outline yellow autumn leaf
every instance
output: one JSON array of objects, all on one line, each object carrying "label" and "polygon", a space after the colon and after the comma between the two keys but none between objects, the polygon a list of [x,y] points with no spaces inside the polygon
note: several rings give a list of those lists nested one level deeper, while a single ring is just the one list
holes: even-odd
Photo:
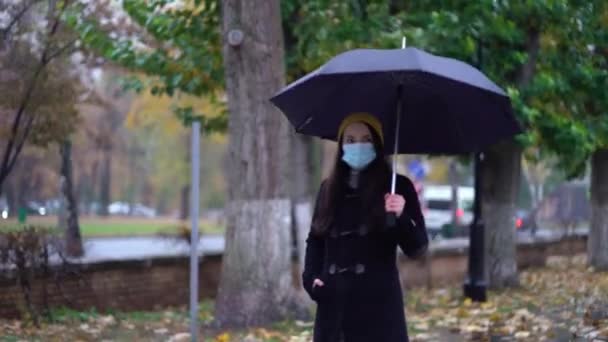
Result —
[{"label": "yellow autumn leaf", "polygon": [[231,337],[230,338],[230,334],[226,332],[226,333],[221,334],[219,335],[215,338],[215,342],[229,342]]},{"label": "yellow autumn leaf", "polygon": [[461,307],[461,308],[458,309],[456,313],[456,316],[460,318],[465,318],[469,316],[469,311],[468,313],[467,309]]},{"label": "yellow autumn leaf", "polygon": [[502,316],[499,312],[495,312],[491,314],[489,319],[490,319],[491,322],[496,323],[501,321],[502,317]]},{"label": "yellow autumn leaf", "polygon": [[267,339],[271,337],[271,333],[267,330],[263,328],[260,328],[256,330],[256,335],[257,335],[263,338],[263,339]]},{"label": "yellow autumn leaf", "polygon": [[481,308],[485,310],[495,309],[494,308],[494,304],[491,302],[485,302],[481,304]]},{"label": "yellow autumn leaf", "polygon": [[472,324],[464,327],[463,331],[468,332],[481,332],[485,331],[485,329],[478,325]]},{"label": "yellow autumn leaf", "polygon": [[429,329],[429,324],[426,322],[421,322],[414,325],[417,330],[424,331],[425,331]]},{"label": "yellow autumn leaf", "polygon": [[[153,95],[148,91],[140,93],[134,98],[126,117],[126,127],[131,128],[145,126],[155,123],[160,125],[164,129],[169,132],[174,132],[180,130],[183,126],[179,119],[173,114],[173,107],[192,107],[198,113],[203,113],[204,117],[212,118],[221,115],[224,109],[224,105],[221,100],[213,101],[211,97],[198,97],[182,94],[173,97],[165,96],[157,96]],[[224,95],[220,93],[216,96],[220,98]]]}]

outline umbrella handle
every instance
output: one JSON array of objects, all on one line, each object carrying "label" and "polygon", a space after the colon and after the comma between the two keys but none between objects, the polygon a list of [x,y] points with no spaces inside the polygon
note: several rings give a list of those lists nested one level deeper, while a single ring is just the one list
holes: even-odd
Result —
[{"label": "umbrella handle", "polygon": [[[399,136],[401,113],[401,101],[402,85],[400,84],[397,91],[397,107],[396,130],[396,135],[395,139],[393,160],[392,167],[391,192],[391,194],[395,194],[396,180],[396,164],[397,160],[396,156],[398,151]],[[386,214],[386,223],[387,227],[392,228],[396,226],[396,215],[393,211]],[[406,49],[406,38],[405,35],[402,39],[402,49]]]},{"label": "umbrella handle", "polygon": [[[401,105],[401,101],[402,85],[399,85],[397,91],[397,112],[395,128],[395,135],[394,150],[392,166],[391,183],[391,195],[396,193],[397,172],[396,168],[400,131],[401,111],[402,111]],[[392,228],[396,226],[396,214],[392,212],[387,213],[386,219],[386,223],[387,227]],[[405,39],[404,42],[405,45]]]},{"label": "umbrella handle", "polygon": [[388,212],[386,216],[386,223],[387,227],[392,228],[396,226],[396,214],[393,212]]}]

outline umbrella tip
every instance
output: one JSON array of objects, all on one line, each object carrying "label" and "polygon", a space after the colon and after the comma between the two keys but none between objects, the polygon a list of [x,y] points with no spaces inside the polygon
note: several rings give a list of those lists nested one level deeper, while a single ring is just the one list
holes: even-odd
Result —
[{"label": "umbrella tip", "polygon": [[407,39],[404,35],[402,38],[402,49],[405,49],[407,44]]}]

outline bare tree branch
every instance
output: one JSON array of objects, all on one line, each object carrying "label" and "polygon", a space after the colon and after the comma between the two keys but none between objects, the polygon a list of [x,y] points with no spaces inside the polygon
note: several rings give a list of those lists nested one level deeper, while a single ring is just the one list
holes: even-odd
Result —
[{"label": "bare tree branch", "polygon": [[[61,21],[61,17],[66,8],[69,4],[69,1],[61,7],[57,13],[57,6],[56,1],[52,0],[49,3],[48,17],[53,18],[53,22],[48,31],[46,38],[45,46],[39,62],[28,86],[26,92],[19,105],[14,118],[10,136],[6,145],[0,166],[0,195],[2,191],[2,186],[8,175],[14,166],[30,132],[35,115],[35,113],[31,113],[29,119],[25,125],[23,132],[21,141],[17,142],[20,126],[43,70],[52,60],[60,55],[73,45],[74,41],[68,43],[51,54],[53,38],[58,31]],[[27,8],[29,9],[33,3],[41,0],[34,0]],[[21,14],[20,18],[25,15]]]},{"label": "bare tree branch", "polygon": [[13,167],[9,165],[13,165],[10,159],[12,154],[15,159],[18,155],[14,155],[13,149],[16,141],[22,119],[24,115],[33,93],[39,77],[45,64],[39,64],[29,84],[25,95],[19,105],[11,129],[11,133],[4,151],[2,162],[0,165],[0,192],[1,190],[1,186]]},{"label": "bare tree branch", "polygon": [[7,40],[10,33],[14,25],[16,25],[19,21],[32,6],[36,3],[42,1],[40,0],[34,0],[25,4],[21,10],[15,14],[8,26],[0,31],[1,33],[2,31],[2,40],[3,42]]},{"label": "bare tree branch", "polygon": [[73,48],[75,43],[76,43],[77,39],[75,39],[67,43],[63,46],[57,49],[53,52],[48,55],[46,64],[47,64],[51,61],[59,56],[71,48]]},{"label": "bare tree branch", "polygon": [[527,36],[526,47],[528,58],[525,64],[521,67],[518,81],[519,85],[524,87],[528,85],[532,80],[535,73],[538,56],[540,49],[540,33],[538,29],[534,28],[529,28]]},{"label": "bare tree branch", "polygon": [[34,121],[35,116],[30,116],[26,124],[24,132],[23,132],[21,141],[18,143],[16,147],[11,160],[9,161],[8,168],[10,170],[13,168],[17,160],[28,137],[31,130],[32,125]]}]

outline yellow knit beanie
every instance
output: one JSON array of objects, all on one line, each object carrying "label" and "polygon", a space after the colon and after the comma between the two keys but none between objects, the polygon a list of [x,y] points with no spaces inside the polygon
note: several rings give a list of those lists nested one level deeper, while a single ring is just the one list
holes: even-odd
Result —
[{"label": "yellow knit beanie", "polygon": [[355,112],[357,113],[352,113],[344,119],[340,125],[338,133],[338,140],[341,138],[347,126],[355,122],[361,122],[369,125],[377,133],[381,141],[384,145],[384,140],[382,126],[381,122],[374,116],[368,113],[364,112]]}]

